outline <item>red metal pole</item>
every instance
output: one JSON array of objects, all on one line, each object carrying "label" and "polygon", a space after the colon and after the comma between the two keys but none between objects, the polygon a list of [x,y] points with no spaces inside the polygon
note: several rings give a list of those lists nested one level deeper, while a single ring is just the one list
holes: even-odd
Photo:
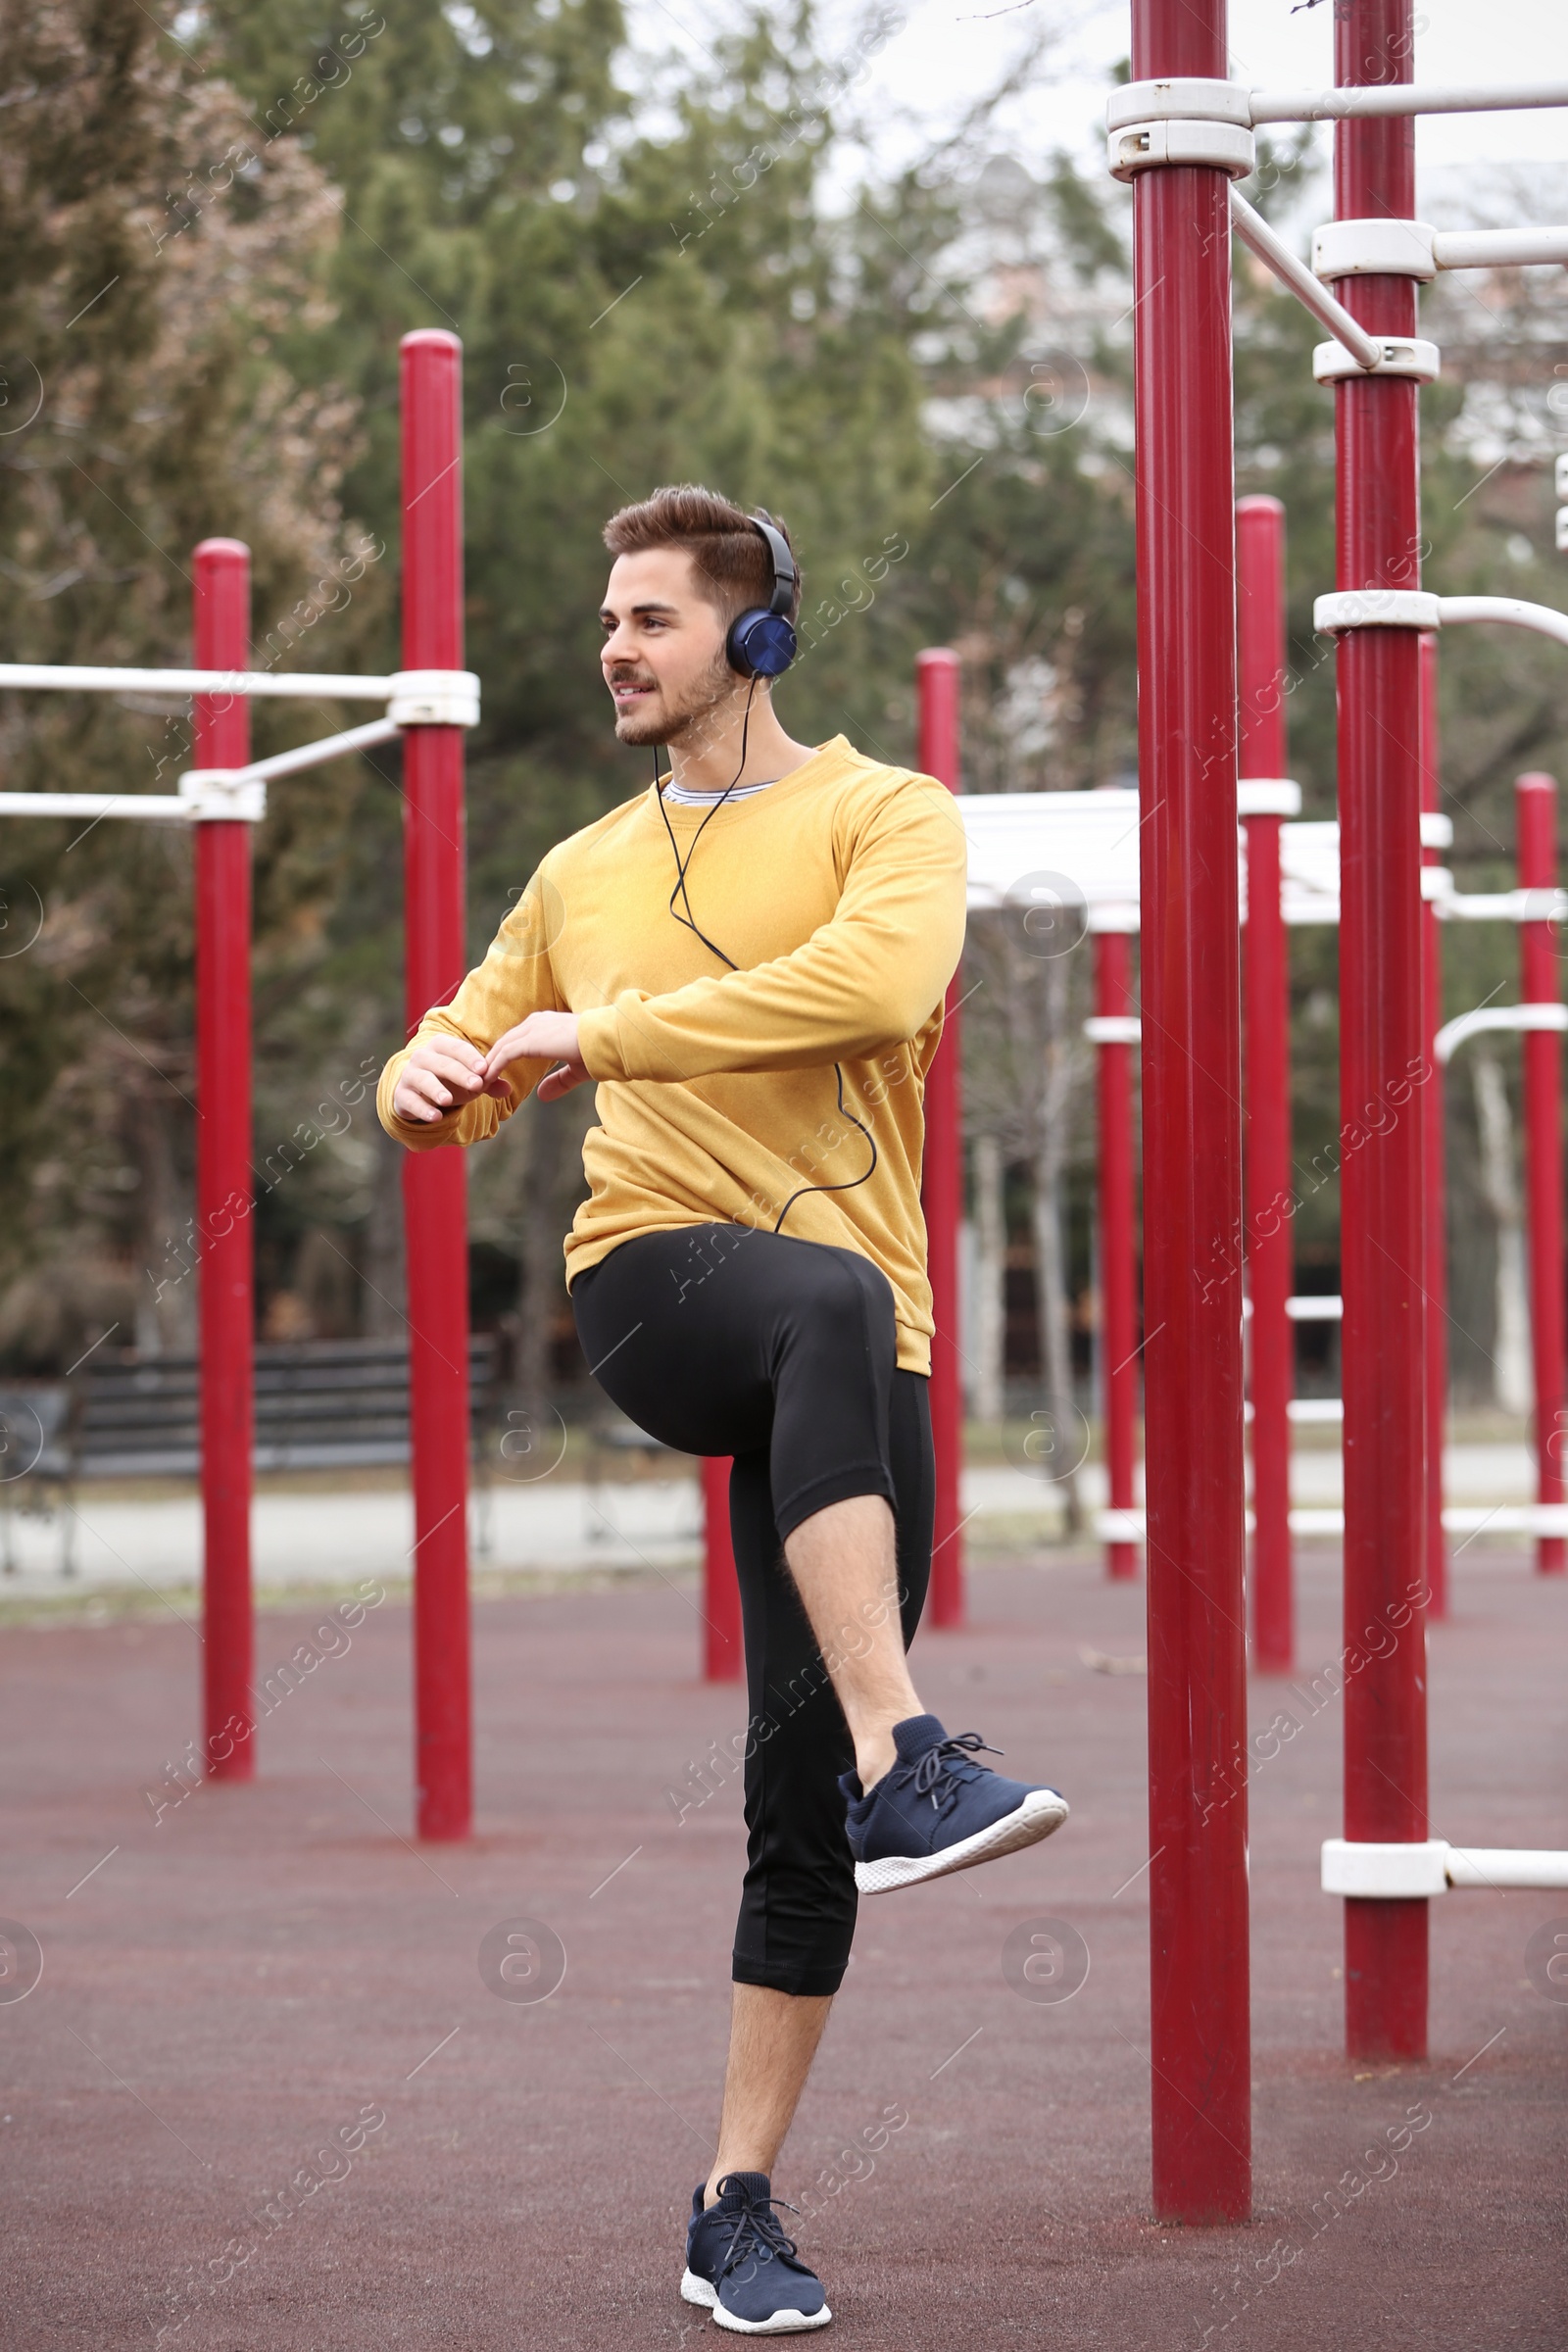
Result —
[{"label": "red metal pole", "polygon": [[[1538,1500],[1544,1505],[1561,1505],[1566,1494],[1561,1450],[1568,1440],[1568,1365],[1565,1361],[1563,1206],[1560,1044],[1556,1031],[1526,1031],[1522,1040],[1526,1145],[1531,1310],[1536,1400],[1535,1431],[1538,1459]],[[1517,778],[1519,885],[1529,891],[1553,892],[1556,884],[1555,781],[1548,774],[1533,771]],[[1520,923],[1522,1003],[1561,1002],[1550,916]],[[1538,1569],[1559,1575],[1568,1567],[1568,1544],[1560,1534],[1538,1537]]]},{"label": "red metal pole", "polygon": [[[432,1840],[465,1838],[471,1828],[470,1647],[467,1582],[468,1327],[466,1170],[461,1150],[407,1154],[404,1167],[415,1526],[414,1586],[417,1833]],[[464,661],[461,342],[446,330],[418,330],[402,338],[403,659],[406,668],[462,668]],[[411,1032],[430,1005],[449,1000],[466,971],[464,730],[458,725],[419,725],[404,732],[406,1007]]]},{"label": "red metal pole", "polygon": [[727,1682],[742,1680],[744,1668],[744,1643],[739,1591],[730,1531],[729,1502],[730,1457],[705,1457],[702,1463],[705,1532],[704,1595],[704,1680]]},{"label": "red metal pole", "polygon": [[[204,1688],[207,1771],[215,1780],[250,1781],[256,1770],[251,1702],[254,1641],[250,1540],[252,1474],[254,1297],[253,1284],[251,1051],[251,830],[249,822],[225,818],[200,821],[195,826],[197,1094],[196,1200],[200,1257],[200,1411],[204,1539]],[[197,666],[243,671],[248,667],[250,641],[250,553],[242,542],[217,537],[200,543],[194,553],[193,652]],[[243,695],[195,697],[193,760],[199,768],[242,767],[250,758],[250,705]]]},{"label": "red metal pole", "polygon": [[[1246,1014],[1245,1104],[1246,1246],[1250,1268],[1254,1540],[1252,1608],[1254,1662],[1262,1671],[1288,1673],[1293,1659],[1293,1569],[1289,1519],[1291,1434],[1288,1407],[1295,1386],[1294,1334],[1287,1309],[1294,1278],[1288,959],[1281,902],[1281,814],[1249,814],[1244,818],[1248,864],[1248,917],[1244,932]],[[1273,497],[1251,496],[1237,503],[1238,654],[1242,778],[1286,778],[1285,510]]]},{"label": "red metal pole", "polygon": [[[1139,1373],[1137,1324],[1136,1208],[1132,1120],[1131,1043],[1127,1041],[1102,1037],[1098,1045],[1099,1237],[1102,1369],[1109,1508],[1118,1513],[1134,1509]],[[1094,931],[1095,1010],[1100,1018],[1125,1020],[1134,1015],[1130,977],[1130,940],[1125,930]],[[1106,1569],[1111,1579],[1130,1579],[1136,1574],[1137,1548],[1132,1541],[1114,1540],[1106,1544]]]},{"label": "red metal pole", "polygon": [[[1425,1061],[1420,882],[1420,699],[1418,631],[1382,625],[1349,628],[1338,652],[1341,929],[1342,1285],[1344,1299],[1344,1626],[1348,1654],[1366,1659],[1345,1690],[1345,1836],[1351,1840],[1415,1841],[1428,1838],[1424,1614],[1426,1573],[1422,1116],[1413,1099]],[[1337,385],[1339,589],[1419,589],[1421,546],[1416,382],[1406,376],[1360,377]],[[1425,1898],[1356,1897],[1346,1900],[1347,2043],[1352,2057],[1423,2056],[1427,2047],[1428,1914]],[[1411,118],[1369,118],[1338,124],[1334,146],[1337,217],[1413,217],[1415,133]],[[1343,0],[1334,13],[1337,83],[1408,81],[1412,69],[1411,0]],[[1418,312],[1413,278],[1364,274],[1340,281],[1339,298],[1374,333],[1412,337]]]},{"label": "red metal pole", "polygon": [[[1436,1055],[1435,1041],[1443,1020],[1442,926],[1435,901],[1425,901],[1422,907],[1423,1041],[1428,1072],[1422,1092],[1424,1233],[1423,1263],[1426,1402],[1426,1549],[1429,1618],[1442,1621],[1447,1617],[1447,1543],[1443,1521],[1448,1383],[1445,1072]],[[1441,744],[1438,699],[1438,639],[1429,631],[1420,640],[1422,811],[1438,811],[1440,799]],[[1440,850],[1423,851],[1423,864],[1441,864]]]},{"label": "red metal pole", "polygon": [[[1242,1181],[1230,246],[1227,176],[1219,167],[1180,165],[1144,169],[1134,180],[1135,362],[1140,720],[1146,1444],[1153,2201],[1159,2220],[1215,2223],[1245,2218],[1251,2206],[1247,1829],[1244,1474],[1241,1242]],[[1225,0],[1133,0],[1133,78],[1227,75]]]},{"label": "red metal pole", "polygon": [[[963,1438],[959,1275],[959,1237],[963,1200],[961,1035],[958,1007],[962,992],[960,967],[948,988],[943,1038],[927,1075],[924,1105],[925,1143],[921,1197],[926,1225],[935,1330],[929,1396],[935,1456],[935,1506],[929,1621],[938,1628],[958,1628],[965,1618],[960,1494]],[[959,724],[960,662],[950,649],[927,649],[916,657],[919,768],[960,794]]]}]

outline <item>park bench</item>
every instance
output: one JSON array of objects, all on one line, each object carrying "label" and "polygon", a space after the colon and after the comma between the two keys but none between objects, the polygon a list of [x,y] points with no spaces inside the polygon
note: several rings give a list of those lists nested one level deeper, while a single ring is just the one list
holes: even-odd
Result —
[{"label": "park bench", "polygon": [[[200,1468],[198,1359],[192,1352],[144,1357],[130,1350],[97,1356],[70,1381],[0,1383],[0,1568],[15,1573],[15,1515],[36,1513],[61,1519],[61,1573],[72,1574],[74,1486],[105,1478],[191,1478]],[[349,1340],[258,1345],[255,1350],[255,1468],[260,1472],[397,1465],[410,1459],[409,1350],[404,1342]],[[497,1399],[497,1348],[492,1334],[470,1338],[470,1412],[479,1484],[486,1480],[489,1448],[483,1442]]]}]

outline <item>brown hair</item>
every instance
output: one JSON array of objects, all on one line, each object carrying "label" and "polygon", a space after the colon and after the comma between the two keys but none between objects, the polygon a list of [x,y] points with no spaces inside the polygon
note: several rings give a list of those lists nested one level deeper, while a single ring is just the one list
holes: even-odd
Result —
[{"label": "brown hair", "polygon": [[[663,547],[678,548],[691,556],[700,591],[729,624],[743,611],[769,605],[773,588],[773,568],[768,546],[744,510],[702,486],[688,483],[662,487],[645,500],[620,509],[605,525],[603,536],[607,548],[616,557]],[[760,508],[757,514],[779,531],[794,554],[787,527],[778,517]],[[795,590],[786,613],[793,620],[800,608],[802,580],[798,559]]]}]

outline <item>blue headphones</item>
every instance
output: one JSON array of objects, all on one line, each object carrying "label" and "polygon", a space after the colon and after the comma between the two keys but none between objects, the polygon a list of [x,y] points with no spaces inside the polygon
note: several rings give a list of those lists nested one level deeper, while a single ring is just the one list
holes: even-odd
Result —
[{"label": "blue headphones", "polygon": [[747,517],[768,547],[773,572],[773,585],[768,607],[749,609],[738,615],[727,632],[725,650],[729,665],[743,677],[771,679],[782,674],[795,660],[798,649],[796,631],[787,614],[797,586],[797,570],[788,543],[775,525],[760,516]]}]

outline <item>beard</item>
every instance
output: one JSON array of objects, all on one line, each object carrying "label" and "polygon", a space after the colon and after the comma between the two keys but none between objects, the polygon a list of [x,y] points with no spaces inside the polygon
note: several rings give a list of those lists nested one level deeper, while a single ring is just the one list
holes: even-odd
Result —
[{"label": "beard", "polygon": [[615,713],[615,732],[618,743],[630,747],[662,746],[701,749],[706,739],[721,731],[726,708],[734,698],[737,679],[721,650],[713,662],[677,698],[662,694],[655,707],[639,706]]}]

